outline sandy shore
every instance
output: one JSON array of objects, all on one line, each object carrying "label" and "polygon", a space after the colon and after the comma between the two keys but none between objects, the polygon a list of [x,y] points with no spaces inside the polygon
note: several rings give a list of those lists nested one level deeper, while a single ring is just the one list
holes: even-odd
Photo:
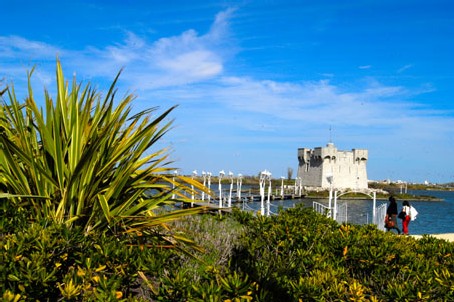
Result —
[{"label": "sandy shore", "polygon": [[[454,242],[454,233],[448,233],[444,234],[427,234],[429,235],[439,239],[444,239],[451,242]],[[421,236],[423,235],[411,235],[413,237],[418,239],[423,237]]]}]

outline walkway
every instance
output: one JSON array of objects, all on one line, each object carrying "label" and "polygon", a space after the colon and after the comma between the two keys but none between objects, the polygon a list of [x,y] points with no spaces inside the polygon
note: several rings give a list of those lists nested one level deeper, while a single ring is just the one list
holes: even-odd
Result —
[{"label": "walkway", "polygon": [[[447,233],[445,234],[426,234],[433,237],[434,237],[438,239],[443,239],[452,242],[454,242],[454,233]],[[413,237],[417,239],[419,239],[423,237],[423,235],[410,235]]]}]

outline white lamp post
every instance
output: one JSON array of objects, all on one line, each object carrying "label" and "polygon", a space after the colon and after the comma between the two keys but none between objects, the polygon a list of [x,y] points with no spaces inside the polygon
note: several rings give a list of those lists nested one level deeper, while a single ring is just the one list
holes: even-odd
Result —
[{"label": "white lamp post", "polygon": [[[207,186],[210,192],[211,192],[211,178],[212,174],[211,172],[207,172]],[[211,194],[208,194],[208,202],[210,202],[211,198]]]},{"label": "white lamp post", "polygon": [[219,191],[219,208],[222,208],[222,186],[221,182],[223,177],[224,177],[225,173],[224,170],[221,170],[219,173],[219,187],[218,185]]},{"label": "white lamp post", "polygon": [[228,207],[231,207],[232,198],[233,184],[233,180],[234,174],[230,170],[228,174],[231,181],[230,186],[228,202]]},{"label": "white lamp post", "polygon": [[267,206],[267,216],[269,216],[270,212],[270,207],[271,187],[271,174],[269,171],[265,170],[261,172],[260,177],[260,184],[261,204],[261,214],[265,216],[265,191],[266,183],[267,179],[269,183],[268,193]]},{"label": "white lamp post", "polygon": [[297,189],[299,185],[299,177],[296,177],[295,179],[295,183],[294,192],[296,196],[298,192]]},{"label": "white lamp post", "polygon": [[373,223],[377,224],[378,222],[378,220],[376,218],[376,193],[374,190],[373,195]]},{"label": "white lamp post", "polygon": [[[195,198],[194,190],[194,186],[195,185],[191,184],[191,188],[192,192],[191,199],[194,200]],[[197,175],[197,170],[194,170],[192,173],[192,179],[194,179]]]},{"label": "white lamp post", "polygon": [[[203,185],[205,188],[206,184],[206,177],[207,175],[205,171],[202,171]],[[203,202],[205,198],[205,193],[206,192],[202,191],[202,196],[201,198]]]},{"label": "white lamp post", "polygon": [[285,177],[281,176],[281,199],[284,200],[284,178]]},{"label": "white lamp post", "polygon": [[238,174],[237,183],[237,197],[240,202],[241,200],[241,195],[242,179],[242,174]]},{"label": "white lamp post", "polygon": [[333,185],[332,187],[333,181],[333,176],[332,174],[328,174],[326,177],[328,182],[329,182],[330,186],[329,191],[329,205],[328,205],[330,213],[329,214],[331,218],[332,216],[332,208],[333,190]]},{"label": "white lamp post", "polygon": [[259,182],[261,201],[261,215],[264,215],[265,213],[265,200],[264,202],[265,196],[265,189],[266,173],[267,171],[265,170],[260,173],[260,182]]},{"label": "white lamp post", "polygon": [[172,189],[173,193],[172,195],[172,199],[175,199],[175,192],[174,194],[175,186],[175,178],[178,174],[178,172],[176,169],[174,172],[174,176],[172,178]]},{"label": "white lamp post", "polygon": [[298,188],[299,186],[299,192],[298,196],[302,197],[300,196],[302,196],[303,183],[303,179],[301,178],[299,178],[299,183]]},{"label": "white lamp post", "polygon": [[407,182],[402,182],[400,185],[400,194],[404,194],[403,193],[407,194]]},{"label": "white lamp post", "polygon": [[268,189],[267,207],[267,216],[270,216],[270,210],[271,194],[272,187],[271,184],[271,174],[269,171],[267,176],[269,184]]}]

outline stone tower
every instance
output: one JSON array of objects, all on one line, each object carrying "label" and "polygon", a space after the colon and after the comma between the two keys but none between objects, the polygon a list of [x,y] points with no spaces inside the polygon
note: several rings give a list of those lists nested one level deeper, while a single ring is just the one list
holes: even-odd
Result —
[{"label": "stone tower", "polygon": [[340,189],[344,189],[363,190],[368,188],[366,165],[368,157],[368,150],[364,149],[353,149],[350,151],[342,151],[337,149],[333,143],[329,143],[324,147],[317,147],[313,149],[303,148],[298,148],[298,159],[299,163],[298,168],[297,175],[302,181],[302,185],[306,187],[316,187],[330,189],[330,182],[332,182],[333,188]]}]

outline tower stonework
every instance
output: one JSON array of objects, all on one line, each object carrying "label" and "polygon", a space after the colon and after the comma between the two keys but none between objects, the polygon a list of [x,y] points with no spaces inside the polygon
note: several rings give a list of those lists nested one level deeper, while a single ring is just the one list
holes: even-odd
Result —
[{"label": "tower stonework", "polygon": [[302,181],[302,185],[306,187],[317,187],[326,189],[330,189],[330,180],[332,183],[332,187],[338,189],[346,189],[361,190],[368,189],[367,173],[366,168],[366,164],[368,157],[368,150],[364,149],[353,149],[350,151],[342,151],[337,149],[333,143],[329,143],[324,147],[317,147],[313,149],[303,148],[298,148],[298,168],[297,175]]}]

